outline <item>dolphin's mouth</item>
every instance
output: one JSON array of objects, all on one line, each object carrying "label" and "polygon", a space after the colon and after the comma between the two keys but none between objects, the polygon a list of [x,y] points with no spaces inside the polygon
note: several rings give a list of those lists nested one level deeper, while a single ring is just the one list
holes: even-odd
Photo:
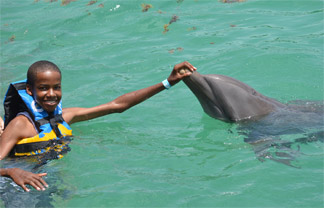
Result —
[{"label": "dolphin's mouth", "polygon": [[200,98],[207,98],[209,97],[206,92],[207,91],[206,87],[210,87],[205,84],[203,84],[203,78],[199,73],[195,72],[193,72],[189,77],[185,77],[183,80],[185,83],[196,96]]},{"label": "dolphin's mouth", "polygon": [[197,97],[198,97],[200,101],[201,99],[208,100],[212,101],[213,99],[209,94],[208,96],[208,92],[211,92],[211,88],[200,74],[196,72],[195,72],[190,75],[190,76],[185,78],[184,81],[185,83]]},{"label": "dolphin's mouth", "polygon": [[206,80],[205,81],[203,76],[202,76],[197,72],[193,72],[189,77],[185,77],[183,80],[184,82],[194,94],[197,98],[203,108],[205,113],[214,118],[220,120],[227,121],[229,120],[225,119],[224,112],[220,106],[218,106],[216,101],[214,97],[213,90]]}]

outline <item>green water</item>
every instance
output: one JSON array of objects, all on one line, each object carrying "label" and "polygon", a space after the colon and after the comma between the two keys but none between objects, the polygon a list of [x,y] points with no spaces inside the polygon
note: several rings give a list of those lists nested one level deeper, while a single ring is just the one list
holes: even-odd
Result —
[{"label": "green water", "polygon": [[[189,61],[203,74],[222,74],[234,77],[250,85],[263,94],[283,102],[294,100],[323,100],[323,0],[285,0],[279,1],[249,0],[239,3],[224,3],[214,0],[158,0],[150,1],[102,0],[92,5],[80,0],[64,5],[60,2],[21,0],[17,1],[1,0],[0,90],[1,103],[9,82],[25,79],[27,69],[33,62],[44,59],[52,61],[60,67],[63,73],[63,107],[88,107],[107,102],[124,93],[155,84],[166,78],[174,65],[185,60]],[[46,178],[52,188],[40,194],[50,196],[52,205],[56,207],[323,207],[323,154],[323,143],[317,142],[301,145],[301,153],[295,161],[301,168],[294,168],[269,160],[261,162],[257,159],[250,145],[244,142],[244,136],[237,133],[236,126],[215,120],[204,114],[197,100],[182,82],[178,85],[123,113],[72,125],[75,137],[71,145],[72,150],[63,159],[52,161],[42,169],[50,174]],[[164,25],[168,23],[175,14],[179,19],[168,26],[169,31],[164,33]],[[142,12],[142,2],[154,6],[146,12]],[[39,194],[34,191],[28,194]],[[4,115],[1,107],[0,114]]]}]

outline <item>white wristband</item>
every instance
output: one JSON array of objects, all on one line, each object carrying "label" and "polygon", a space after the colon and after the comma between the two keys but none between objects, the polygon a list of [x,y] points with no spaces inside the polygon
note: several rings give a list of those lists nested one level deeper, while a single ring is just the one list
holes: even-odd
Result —
[{"label": "white wristband", "polygon": [[162,83],[166,89],[170,89],[171,87],[171,86],[167,79],[166,79],[162,81]]}]

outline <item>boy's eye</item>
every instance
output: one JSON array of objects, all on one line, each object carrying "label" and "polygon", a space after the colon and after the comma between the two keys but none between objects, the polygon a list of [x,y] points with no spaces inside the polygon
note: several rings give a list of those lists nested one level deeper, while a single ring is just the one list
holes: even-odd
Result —
[{"label": "boy's eye", "polygon": [[44,91],[48,89],[45,87],[38,87],[39,90]]}]

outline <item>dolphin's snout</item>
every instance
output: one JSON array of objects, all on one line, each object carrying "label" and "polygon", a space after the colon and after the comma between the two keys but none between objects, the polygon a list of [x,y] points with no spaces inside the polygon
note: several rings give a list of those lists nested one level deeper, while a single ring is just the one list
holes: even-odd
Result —
[{"label": "dolphin's snout", "polygon": [[[194,71],[195,72],[191,72],[191,75],[184,78],[183,81],[188,85],[190,85],[190,83],[197,83],[197,81],[201,76],[198,72]],[[186,73],[188,71],[190,71],[186,69],[186,71],[185,70],[185,69],[181,69],[180,72],[181,75],[181,70],[185,71],[185,72],[182,73]]]}]

